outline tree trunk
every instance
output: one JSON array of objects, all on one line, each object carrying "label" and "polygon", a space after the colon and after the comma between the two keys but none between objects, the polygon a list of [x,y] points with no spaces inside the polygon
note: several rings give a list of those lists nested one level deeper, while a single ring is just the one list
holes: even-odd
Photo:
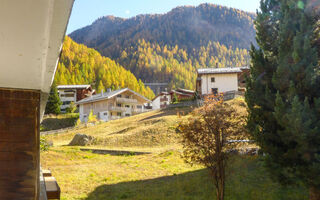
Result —
[{"label": "tree trunk", "polygon": [[311,186],[309,193],[309,200],[320,200],[320,190],[318,188],[312,187]]}]

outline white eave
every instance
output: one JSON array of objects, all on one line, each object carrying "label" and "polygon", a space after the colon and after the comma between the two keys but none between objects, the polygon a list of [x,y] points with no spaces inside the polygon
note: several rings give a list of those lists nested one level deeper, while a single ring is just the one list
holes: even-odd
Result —
[{"label": "white eave", "polygon": [[29,89],[42,91],[44,93],[49,93],[51,85],[56,68],[67,26],[74,0],[1,0],[0,7],[0,87],[8,88]]}]

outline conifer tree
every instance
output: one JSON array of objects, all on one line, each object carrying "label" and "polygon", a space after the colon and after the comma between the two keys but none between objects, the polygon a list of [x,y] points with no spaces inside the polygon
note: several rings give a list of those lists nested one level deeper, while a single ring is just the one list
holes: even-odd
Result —
[{"label": "conifer tree", "polygon": [[309,0],[261,0],[261,9],[256,18],[257,40],[260,49],[252,47],[251,54],[252,62],[251,75],[247,83],[246,99],[249,110],[248,127],[252,135],[265,154],[266,165],[274,177],[284,184],[304,183],[310,190],[310,199],[320,199],[320,87],[319,58],[318,51],[320,47],[314,44],[318,36],[316,32],[318,19]]},{"label": "conifer tree", "polygon": [[57,87],[55,82],[53,82],[49,96],[45,111],[45,114],[56,114],[56,115],[61,113],[60,107],[62,104],[62,103],[58,94],[58,92]]}]

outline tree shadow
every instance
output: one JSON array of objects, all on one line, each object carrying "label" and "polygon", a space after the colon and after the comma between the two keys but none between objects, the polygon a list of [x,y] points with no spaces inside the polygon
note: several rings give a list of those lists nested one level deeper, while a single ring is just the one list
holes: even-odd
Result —
[{"label": "tree shadow", "polygon": [[159,114],[154,115],[144,118],[138,121],[142,122],[145,121],[152,119],[154,119],[166,116],[177,115],[179,113],[181,115],[185,115],[189,113],[193,110],[193,107],[184,107],[180,108],[166,108],[159,111]]},{"label": "tree shadow", "polygon": [[[207,169],[202,169],[175,175],[145,180],[125,182],[109,185],[107,184],[99,186],[93,191],[84,200],[119,200],[123,199],[132,200],[207,200],[215,199],[215,189],[213,183],[209,177],[209,173]],[[269,175],[258,159],[254,158],[250,158],[238,157],[230,166],[227,171],[227,176],[225,196],[226,200],[266,200],[308,200],[308,190],[302,186],[284,187],[270,179]]]},{"label": "tree shadow", "polygon": [[92,192],[88,196],[85,200],[114,200],[121,199],[140,200],[155,199],[163,200],[170,199],[174,200],[179,199],[212,199],[214,194],[213,193],[213,186],[208,178],[207,169],[202,169],[204,170],[199,170],[177,175],[168,176],[152,179],[138,181],[124,182],[116,184],[108,185],[102,185],[98,187]]}]

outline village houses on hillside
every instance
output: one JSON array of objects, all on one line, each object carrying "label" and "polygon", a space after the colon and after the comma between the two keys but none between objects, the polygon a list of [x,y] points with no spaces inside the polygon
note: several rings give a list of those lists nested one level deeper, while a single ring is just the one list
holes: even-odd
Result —
[{"label": "village houses on hillside", "polygon": [[76,105],[79,105],[79,109],[80,119],[83,122],[87,122],[89,114],[92,110],[94,116],[95,114],[99,120],[108,121],[134,115],[140,113],[145,112],[144,104],[152,102],[150,100],[128,88],[127,88],[116,90],[112,92],[109,88],[108,91],[104,93],[102,92],[84,99],[77,102]]},{"label": "village houses on hillside", "polygon": [[95,90],[93,89],[92,89],[91,85],[58,85],[57,87],[60,99],[62,103],[61,107],[60,105],[61,111],[63,113],[67,111],[65,110],[69,107],[70,107],[71,102],[76,103],[76,102],[93,95],[95,94]]}]

